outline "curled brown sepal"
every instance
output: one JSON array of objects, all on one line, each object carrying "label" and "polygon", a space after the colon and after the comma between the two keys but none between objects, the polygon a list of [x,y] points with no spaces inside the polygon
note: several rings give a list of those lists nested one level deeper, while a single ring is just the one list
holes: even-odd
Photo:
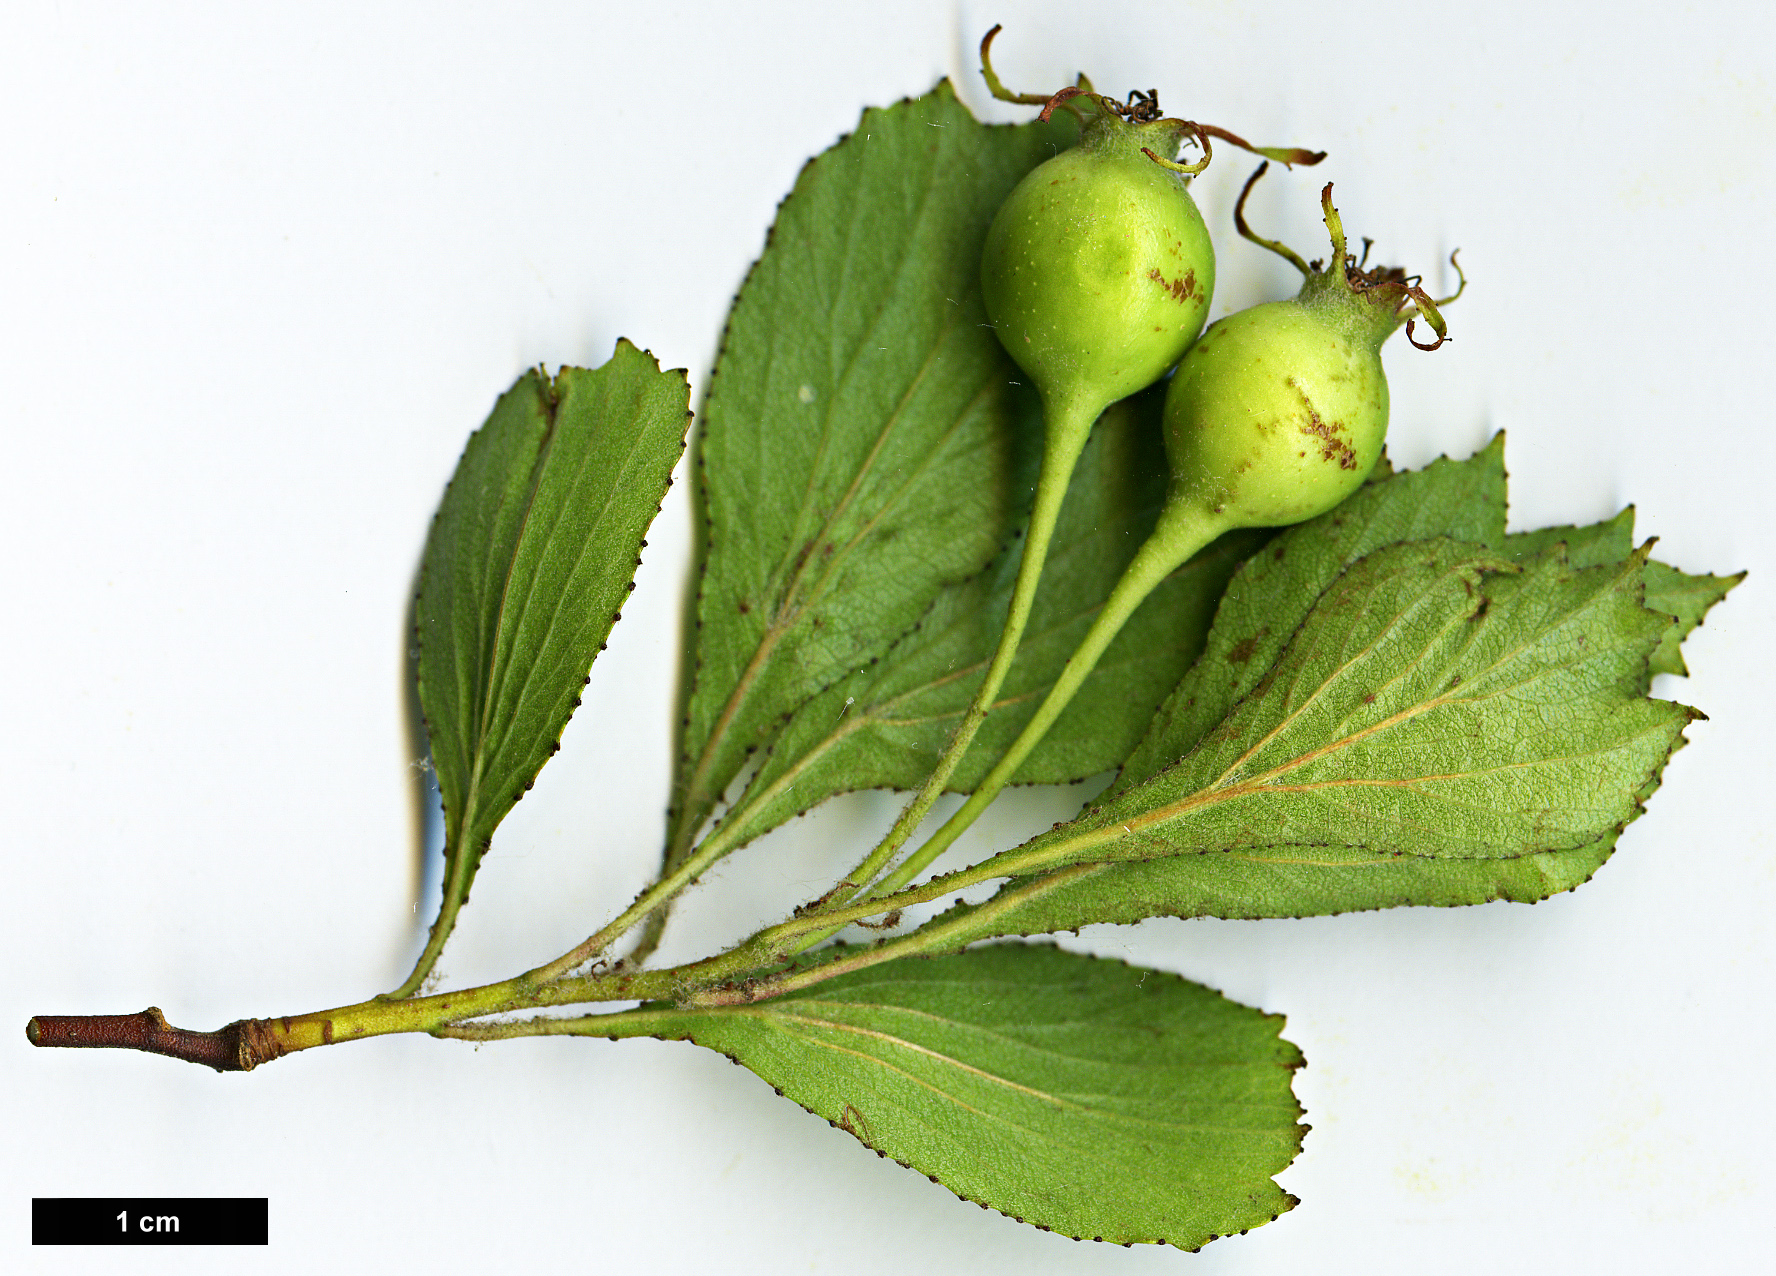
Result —
[{"label": "curled brown sepal", "polygon": [[1257,147],[1228,130],[1212,125],[1199,125],[1202,131],[1249,152],[1292,168],[1295,163],[1309,166],[1316,165],[1326,157],[1326,152],[1297,147]]},{"label": "curled brown sepal", "polygon": [[1085,89],[1075,86],[1068,86],[1058,91],[1046,100],[1045,104],[1038,117],[1039,122],[1047,122],[1056,108],[1075,97],[1084,96],[1095,96],[1086,93]]},{"label": "curled brown sepal", "polygon": [[1212,150],[1206,130],[1202,126],[1189,121],[1176,121],[1182,128],[1193,133],[1202,153],[1202,158],[1194,164],[1187,165],[1165,159],[1147,147],[1142,147],[1142,153],[1150,160],[1169,170],[1179,173],[1187,177],[1199,174],[1208,166],[1212,158]]},{"label": "curled brown sepal", "polygon": [[1419,343],[1413,336],[1415,324],[1415,319],[1408,319],[1406,325],[1406,338],[1415,348],[1426,351],[1436,350],[1450,339],[1446,333],[1439,332],[1436,341],[1430,343]]},{"label": "curled brown sepal", "polygon": [[123,1048],[134,1049],[200,1064],[221,1071],[248,1071],[285,1053],[273,1035],[267,1020],[240,1020],[210,1033],[171,1027],[159,1007],[150,1007],[135,1015],[34,1016],[26,1026],[27,1038],[33,1046],[71,1048]]}]

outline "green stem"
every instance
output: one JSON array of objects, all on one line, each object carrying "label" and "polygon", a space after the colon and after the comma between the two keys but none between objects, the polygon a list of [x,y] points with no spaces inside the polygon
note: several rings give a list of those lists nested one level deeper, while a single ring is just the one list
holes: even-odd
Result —
[{"label": "green stem", "polygon": [[568,1018],[542,1017],[503,1023],[455,1023],[434,1029],[432,1035],[476,1041],[493,1041],[528,1036],[569,1035],[620,1037],[681,1035],[673,1030],[687,1018],[725,1007],[743,1006],[801,990],[842,975],[907,956],[929,955],[966,944],[969,935],[997,916],[1101,869],[1102,865],[1082,863],[1007,890],[985,904],[910,935],[799,971],[787,972],[737,986],[714,988],[684,996],[677,1007],[645,1006],[633,1010]]},{"label": "green stem", "polygon": [[965,910],[950,920],[931,923],[910,934],[802,971],[788,972],[729,988],[716,988],[683,996],[680,1004],[689,1007],[747,1004],[794,992],[838,976],[903,957],[928,955],[963,946],[990,921],[1062,886],[1101,869],[1102,865],[1088,863],[1070,866],[1017,887],[1004,890],[986,903]]},{"label": "green stem", "polygon": [[674,977],[676,994],[681,999],[721,983],[747,978],[800,952],[851,922],[933,901],[987,881],[1010,876],[1032,876],[1046,872],[1053,861],[1064,858],[1078,848],[1106,840],[1112,835],[1098,829],[1031,854],[1004,853],[971,868],[940,876],[882,899],[872,896],[818,912],[809,912],[763,928],[729,950],[661,973]]},{"label": "green stem", "polygon": [[139,1049],[226,1070],[246,1071],[284,1055],[311,1048],[395,1033],[434,1032],[458,1021],[507,1011],[586,1002],[655,999],[674,995],[680,988],[680,972],[613,972],[541,985],[528,975],[475,988],[405,1000],[377,999],[296,1016],[238,1021],[213,1034],[172,1028],[156,1008],[131,1016],[37,1016],[28,1024],[27,1035],[35,1046],[121,1047]]},{"label": "green stem", "polygon": [[446,846],[456,845],[457,854],[449,860],[450,873],[442,888],[439,913],[430,930],[427,942],[411,973],[400,986],[383,996],[385,1000],[401,1000],[411,997],[432,971],[454,928],[459,911],[466,898],[468,882],[474,867],[473,853],[460,845],[462,828],[466,826],[466,821],[446,831]]},{"label": "green stem", "polygon": [[828,908],[847,903],[889,865],[944,790],[982,724],[1009,671],[1028,621],[1053,533],[1074,467],[1103,405],[1064,401],[1045,406],[1045,439],[1043,459],[1019,568],[1000,641],[982,682],[933,771],[884,838],[822,902]]},{"label": "green stem", "polygon": [[744,827],[744,819],[731,818],[701,842],[693,854],[640,895],[628,909],[563,956],[528,973],[528,977],[540,983],[555,981],[598,954],[667,903],[717,860],[734,848],[736,831]]},{"label": "green stem", "polygon": [[1125,570],[1084,639],[1070,657],[1050,691],[1022,732],[966,801],[937,832],[875,887],[871,894],[884,897],[905,886],[954,843],[994,799],[1064,711],[1108,647],[1137,608],[1160,583],[1230,526],[1229,520],[1192,503],[1169,502],[1158,525]]},{"label": "green stem", "polygon": [[671,1008],[649,1007],[611,1013],[571,1017],[537,1017],[521,1021],[448,1025],[435,1030],[432,1036],[480,1042],[539,1036],[564,1035],[594,1036],[612,1039],[631,1037],[672,1035],[660,1030],[665,1026],[683,1018],[683,1012]]},{"label": "green stem", "polygon": [[670,906],[673,901],[669,900],[648,914],[641,922],[641,932],[625,959],[632,964],[642,965],[655,953],[662,939],[665,927],[671,915]]},{"label": "green stem", "polygon": [[987,903],[910,935],[803,971],[757,976],[759,971],[793,953],[792,941],[806,932],[883,910],[936,899],[950,892],[1012,871],[1039,872],[1042,861],[1066,855],[1065,845],[1009,865],[977,868],[918,886],[892,901],[870,900],[855,904],[838,915],[794,919],[767,929],[726,953],[665,971],[628,970],[541,982],[531,973],[479,987],[398,1001],[384,997],[301,1015],[237,1021],[214,1033],[172,1028],[157,1009],[126,1016],[37,1016],[26,1027],[31,1044],[42,1047],[134,1048],[198,1063],[221,1070],[248,1070],[292,1052],[384,1035],[415,1032],[477,1040],[556,1033],[614,1036],[659,1035],[651,1028],[676,1013],[657,1006],[616,1014],[502,1024],[471,1024],[463,1021],[514,1011],[584,1003],[638,1000],[652,1002],[675,1001],[688,1008],[746,1003],[786,993],[879,962],[966,944],[968,934],[1004,911],[1103,867],[1095,863],[1070,865],[1002,893]]}]

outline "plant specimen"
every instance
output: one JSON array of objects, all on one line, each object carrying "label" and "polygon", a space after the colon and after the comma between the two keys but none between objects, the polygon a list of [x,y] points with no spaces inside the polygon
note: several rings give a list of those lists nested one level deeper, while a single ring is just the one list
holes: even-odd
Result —
[{"label": "plant specimen", "polygon": [[[603,367],[524,375],[469,442],[429,537],[417,609],[420,688],[446,820],[444,901],[420,962],[398,989],[351,1005],[191,1032],[143,1014],[36,1018],[38,1045],[128,1046],[243,1070],[292,1052],[400,1031],[480,1041],[539,1034],[683,1038],[729,1055],[857,1139],[982,1204],[1070,1236],[1195,1247],[1273,1219],[1293,1202],[1272,1179],[1297,1153],[1302,1132],[1281,1021],[1178,978],[1010,939],[1153,916],[1296,917],[1357,909],[1540,899],[1587,881],[1653,790],[1694,711],[1648,696],[1651,674],[1682,671],[1680,641],[1737,579],[1683,574],[1633,546],[1631,519],[1507,535],[1501,440],[1471,458],[1396,474],[1380,455],[1386,394],[1372,350],[1413,308],[1442,333],[1435,302],[1409,277],[1350,260],[1327,195],[1332,257],[1306,274],[1301,298],[1229,317],[1198,341],[1214,268],[1175,166],[1177,142],[1228,134],[1162,118],[1145,94],[1119,109],[1078,85],[1029,125],[983,127],[940,85],[926,96],[865,114],[857,131],[804,169],[736,303],[695,437],[701,549],[671,809],[659,878],[574,948],[510,979],[477,988],[424,992],[494,832],[551,756],[625,597],[687,430],[689,383],[626,342]],[[1094,153],[1075,139],[1093,129],[1143,142],[1117,150],[1110,219],[1137,173],[1196,265],[1125,270],[1154,309],[1109,308],[1166,339],[1125,370],[1126,333],[1078,391],[1065,376],[1096,356],[1101,313],[1061,341],[1051,279],[1012,280],[1050,231],[1007,248],[994,227]],[[728,950],[668,969],[647,964],[672,902],[712,865],[835,792],[900,788],[918,794],[885,842],[860,858],[836,848],[831,888]],[[1116,772],[1077,818],[969,867],[922,879],[946,834],[908,846],[939,790],[989,797],[1004,783],[1053,783]],[[1216,412],[1297,393],[1311,406],[1246,439],[1217,433]],[[1330,378],[1356,390],[1349,412],[1314,397],[1308,360],[1343,340]],[[991,884],[996,892],[898,930],[904,910]],[[1118,585],[1158,528],[1168,556],[1130,592]],[[1175,538],[1166,519],[1184,505],[1225,519]],[[1280,360],[1253,382],[1243,341]],[[894,932],[848,944],[830,941],[852,923]]]}]

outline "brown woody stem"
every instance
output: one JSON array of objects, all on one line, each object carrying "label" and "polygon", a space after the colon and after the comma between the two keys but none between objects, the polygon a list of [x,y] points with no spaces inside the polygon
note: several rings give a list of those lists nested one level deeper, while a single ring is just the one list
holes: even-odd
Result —
[{"label": "brown woody stem", "polygon": [[434,1032],[444,1026],[486,1015],[576,1003],[621,1000],[656,1000],[674,996],[685,972],[620,970],[542,983],[528,975],[475,988],[403,1000],[382,998],[302,1015],[238,1021],[212,1033],[172,1028],[158,1008],[123,1016],[35,1016],[27,1026],[27,1038],[36,1046],[137,1049],[210,1066],[220,1071],[246,1071],[284,1055],[311,1048],[395,1033]]},{"label": "brown woody stem", "polygon": [[34,1016],[26,1027],[26,1036],[33,1046],[75,1048],[130,1048],[201,1064],[219,1071],[247,1071],[284,1053],[265,1020],[240,1020],[210,1033],[173,1028],[158,1007],[151,1007],[134,1015]]}]

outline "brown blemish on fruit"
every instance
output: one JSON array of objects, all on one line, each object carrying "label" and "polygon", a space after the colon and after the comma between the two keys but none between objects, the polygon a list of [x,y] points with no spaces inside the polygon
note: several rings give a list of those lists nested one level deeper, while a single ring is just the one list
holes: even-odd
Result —
[{"label": "brown blemish on fruit", "polygon": [[1155,281],[1178,303],[1185,304],[1200,297],[1197,285],[1196,273],[1192,267],[1182,277],[1168,281],[1156,266],[1148,272],[1147,277]]},{"label": "brown blemish on fruit", "polygon": [[1354,450],[1342,436],[1344,429],[1341,423],[1324,421],[1306,394],[1291,376],[1287,382],[1301,399],[1309,420],[1299,425],[1300,433],[1318,440],[1322,459],[1329,462],[1334,461],[1344,470],[1356,470],[1358,463]]}]

